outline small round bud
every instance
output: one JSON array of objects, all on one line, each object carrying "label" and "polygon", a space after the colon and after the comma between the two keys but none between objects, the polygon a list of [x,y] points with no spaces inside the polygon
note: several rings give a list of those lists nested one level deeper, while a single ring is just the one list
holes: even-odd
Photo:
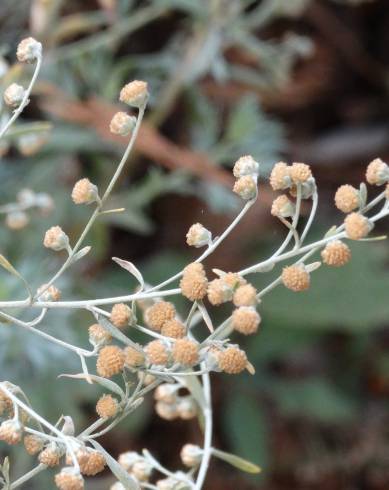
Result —
[{"label": "small round bud", "polygon": [[289,170],[292,181],[296,184],[302,184],[306,182],[311,178],[312,178],[312,174],[311,170],[309,166],[303,163],[293,163]]},{"label": "small round bud", "polygon": [[284,285],[289,289],[295,292],[300,292],[305,290],[309,288],[310,284],[310,276],[303,265],[293,265],[284,268],[282,272],[281,278]]},{"label": "small round bud", "polygon": [[117,346],[113,345],[109,345],[102,348],[99,353],[96,366],[98,374],[101,376],[108,378],[120,373],[123,369],[125,360],[124,352]]},{"label": "small round bud", "polygon": [[37,293],[37,294],[39,301],[45,302],[52,301],[58,301],[61,297],[61,293],[59,289],[58,289],[53,285],[49,286],[48,288],[46,284],[44,284],[38,288]]},{"label": "small round bud", "polygon": [[139,108],[145,104],[149,96],[148,91],[148,87],[147,82],[135,80],[129,83],[122,88],[120,94],[120,101],[125,103],[131,106]]},{"label": "small round bud", "polygon": [[5,223],[8,228],[12,230],[20,230],[27,226],[30,220],[28,215],[25,212],[21,211],[12,211],[6,215]]},{"label": "small round bud", "polygon": [[346,216],[344,223],[345,225],[345,230],[348,238],[355,240],[358,240],[362,238],[366,237],[371,230],[373,225],[366,217],[361,214],[355,212]]},{"label": "small round bud", "polygon": [[158,340],[154,340],[147,344],[145,348],[145,352],[147,356],[148,361],[152,364],[159,365],[163,366],[167,364],[169,360],[169,353],[165,345],[162,341]]},{"label": "small round bud", "polygon": [[145,313],[145,321],[149,327],[156,331],[160,331],[165,322],[174,318],[176,313],[175,307],[172,303],[164,301],[159,301],[152,306],[148,308]]},{"label": "small round bud", "polygon": [[180,321],[176,319],[172,319],[165,322],[161,330],[161,333],[163,336],[172,338],[179,339],[185,336],[186,332],[186,329],[184,325]]},{"label": "small round bud", "polygon": [[96,405],[96,412],[100,418],[107,419],[115,417],[119,411],[119,404],[116,398],[109,394],[104,394],[98,401]]},{"label": "small round bud", "polygon": [[144,482],[148,481],[152,473],[153,469],[152,465],[147,461],[143,458],[142,458],[137,461],[133,465],[131,470],[131,474],[139,481]]},{"label": "small round bud", "polygon": [[90,182],[88,178],[84,178],[78,181],[77,181],[73,188],[71,196],[74,203],[77,204],[90,204],[99,200],[98,191],[97,186]]},{"label": "small round bud", "polygon": [[339,240],[334,240],[334,241],[327,243],[324,249],[322,250],[321,255],[324,263],[330,266],[339,267],[344,265],[350,261],[351,257],[351,252],[349,247],[344,243]]},{"label": "small round bud", "polygon": [[34,435],[28,435],[24,437],[24,445],[26,450],[29,455],[34,455],[40,452],[43,448],[44,444],[44,440],[38,436]]},{"label": "small round bud", "polygon": [[72,467],[66,467],[61,470],[61,472],[55,475],[55,484],[59,490],[84,490],[84,481],[81,475]]},{"label": "small round bud", "polygon": [[116,134],[122,136],[126,136],[132,132],[135,126],[137,121],[136,117],[131,116],[124,112],[117,112],[113,117],[111,121],[109,126],[111,133]]},{"label": "small round bud", "polygon": [[55,251],[59,251],[63,249],[67,249],[69,246],[69,239],[68,237],[59,226],[54,226],[46,231],[43,243],[44,246]]},{"label": "small round bud", "polygon": [[194,246],[195,248],[199,248],[210,244],[212,240],[212,235],[210,231],[205,228],[202,224],[196,223],[191,226],[188,231],[186,235],[186,241],[189,246]]},{"label": "small round bud", "polygon": [[115,326],[119,328],[123,328],[129,325],[133,318],[133,314],[131,308],[127,305],[123,303],[113,305],[111,312],[110,320]]},{"label": "small round bud", "polygon": [[388,165],[381,160],[382,159],[377,158],[370,163],[367,168],[366,173],[366,179],[369,184],[374,185],[378,185],[376,186],[382,185],[389,181],[389,169]]},{"label": "small round bud", "polygon": [[160,385],[155,389],[154,396],[155,400],[163,402],[167,404],[172,404],[176,403],[177,399],[177,392],[179,388],[179,386],[174,384],[171,384],[165,383]]},{"label": "small round bud", "polygon": [[350,185],[346,184],[339,187],[335,195],[335,204],[337,208],[341,211],[345,213],[349,213],[354,210],[360,206],[360,194],[357,189]]},{"label": "small round bud", "polygon": [[183,276],[180,282],[181,291],[184,296],[192,301],[197,301],[203,299],[207,292],[208,281],[205,273],[203,265],[200,263],[192,263],[185,267],[183,272]]},{"label": "small round bud", "polygon": [[77,460],[79,464],[81,473],[87,476],[93,476],[103,471],[106,465],[106,460],[104,456],[99,451],[92,449],[88,448],[84,448],[76,452]]},{"label": "small round bud", "polygon": [[241,372],[246,368],[247,364],[247,357],[244,351],[237,347],[231,346],[226,349],[227,350],[222,351],[218,357],[218,364],[220,369],[225,372],[229,374],[237,374]]},{"label": "small round bud", "polygon": [[137,453],[133,451],[128,451],[124,453],[119,454],[118,463],[128,472],[130,472],[134,464],[141,459],[141,456]]},{"label": "small round bud", "polygon": [[160,401],[158,401],[155,406],[155,410],[159,417],[169,421],[176,419],[178,416],[177,406],[174,404],[167,403]]},{"label": "small round bud", "polygon": [[215,279],[208,283],[207,294],[208,299],[211,304],[216,306],[228,301],[232,300],[233,293],[230,287],[221,279]]},{"label": "small round bud", "polygon": [[249,200],[255,198],[257,194],[257,183],[255,178],[250,175],[245,175],[247,176],[240,177],[235,183],[233,188],[233,192],[239,195],[243,200]]},{"label": "small round bud", "polygon": [[257,297],[256,299],[257,292],[255,288],[250,284],[246,284],[238,287],[235,291],[233,295],[233,302],[235,306],[254,306],[257,302]]},{"label": "small round bud", "polygon": [[199,361],[199,348],[198,343],[189,339],[183,338],[175,341],[172,351],[172,355],[174,362],[178,363],[184,366],[192,366],[196,365]]},{"label": "small round bud", "polygon": [[182,447],[180,454],[181,459],[184,465],[188,467],[194,467],[198,466],[201,462],[202,458],[202,454],[203,452],[199,446],[191,444],[187,444]]},{"label": "small round bud", "polygon": [[270,184],[273,190],[283,190],[289,188],[291,185],[290,167],[286,163],[282,162],[277,162],[274,166],[271,172],[270,177]]},{"label": "small round bud", "polygon": [[187,396],[180,398],[177,407],[178,416],[182,419],[185,420],[190,420],[197,416],[198,410],[197,404],[191,396]]},{"label": "small round bud", "polygon": [[62,454],[58,447],[55,443],[51,443],[39,454],[38,459],[40,463],[45,465],[49,467],[53,467],[58,465]]},{"label": "small round bud", "polygon": [[22,86],[15,83],[12,83],[5,91],[3,97],[5,102],[7,106],[12,107],[18,107],[22,101],[25,95],[25,91],[23,87]]},{"label": "small round bud", "polygon": [[250,335],[256,333],[259,325],[261,321],[261,318],[257,311],[252,307],[248,306],[243,306],[234,310],[232,317],[232,325],[235,330],[245,335]]},{"label": "small round bud", "polygon": [[2,422],[0,426],[0,439],[10,445],[16,445],[21,441],[23,432],[23,427],[18,421],[14,420],[7,420]]},{"label": "small round bud", "polygon": [[233,173],[234,177],[239,179],[244,176],[253,176],[257,177],[259,173],[259,163],[254,160],[252,156],[247,155],[239,158],[235,163],[233,169]]},{"label": "small round bud", "polygon": [[135,348],[131,346],[127,346],[124,350],[125,358],[125,365],[128,367],[132,368],[136,368],[144,365],[145,363],[145,356],[144,354],[141,346],[137,344],[138,348],[138,349]]},{"label": "small round bud", "polygon": [[271,209],[271,213],[273,216],[287,218],[293,216],[295,213],[295,206],[289,198],[285,195],[280,195],[273,201]]},{"label": "small round bud", "polygon": [[42,44],[31,37],[22,40],[18,45],[16,54],[18,61],[25,63],[32,63],[40,57],[42,53]]},{"label": "small round bud", "polygon": [[108,343],[112,340],[112,337],[110,333],[103,327],[99,324],[94,324],[89,327],[88,331],[89,335],[89,340],[91,344],[95,346],[98,345],[102,345]]}]

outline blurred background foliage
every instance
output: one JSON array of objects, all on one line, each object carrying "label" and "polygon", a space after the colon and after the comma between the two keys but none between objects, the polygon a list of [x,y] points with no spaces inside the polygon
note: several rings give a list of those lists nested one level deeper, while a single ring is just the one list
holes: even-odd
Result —
[{"label": "blurred background foliage", "polygon": [[[0,1],[0,82],[2,90],[14,80],[28,81],[29,69],[13,63],[18,40],[31,34],[45,44],[45,65],[27,110],[1,146],[1,206],[14,202],[23,188],[51,195],[55,206],[49,214],[39,209],[28,210],[28,225],[16,231],[2,222],[0,249],[36,288],[56,270],[63,258],[42,248],[43,231],[58,223],[75,240],[89,215],[89,209],[74,206],[69,197],[73,183],[83,175],[104,188],[125,145],[108,131],[108,124],[117,107],[118,92],[124,83],[135,78],[148,80],[151,90],[150,107],[135,150],[110,202],[112,207],[125,207],[125,213],[108,215],[96,224],[87,241],[94,250],[58,283],[65,298],[124,294],[135,287],[126,274],[113,265],[109,257],[118,256],[135,262],[150,283],[158,282],[195,257],[185,246],[185,232],[193,222],[200,221],[217,235],[224,229],[241,205],[231,193],[231,164],[242,154],[251,154],[262,163],[263,177],[279,158],[310,163],[318,181],[321,197],[319,220],[311,233],[314,240],[342,217],[333,207],[334,189],[346,182],[357,185],[363,177],[363,167],[374,157],[388,158],[389,12],[387,0],[261,0],[83,0],[17,0]],[[255,461],[264,468],[260,477],[246,479],[218,461],[212,466],[206,488],[214,490],[388,489],[389,485],[388,455],[389,337],[389,256],[386,242],[353,245],[353,262],[339,271],[320,269],[314,276],[311,290],[300,296],[278,288],[260,306],[264,324],[259,336],[242,341],[257,372],[255,376],[214,376],[215,444]],[[92,419],[98,388],[55,377],[61,373],[79,371],[78,360],[13,326],[0,324],[0,377],[20,384],[29,394],[35,407],[54,422],[61,413],[73,415],[79,428]],[[102,441],[113,454],[148,447],[167,465],[176,468],[181,443],[201,441],[196,423],[161,421],[154,416],[150,399],[135,415]],[[286,233],[270,216],[269,210],[273,196],[264,180],[260,188],[260,203],[207,263],[207,267],[235,270],[271,253]],[[49,314],[41,327],[71,342],[87,343],[87,328],[93,319],[84,313],[58,312]],[[14,278],[1,271],[0,298],[22,298],[24,293]],[[28,469],[32,462],[19,451],[10,461],[15,476]],[[107,489],[112,480],[108,473],[87,483],[87,489]],[[52,488],[45,476],[24,488]],[[272,278],[265,275],[253,279],[258,286],[266,285]],[[376,234],[385,233],[387,223],[381,224]],[[222,320],[223,309],[213,312]]]}]

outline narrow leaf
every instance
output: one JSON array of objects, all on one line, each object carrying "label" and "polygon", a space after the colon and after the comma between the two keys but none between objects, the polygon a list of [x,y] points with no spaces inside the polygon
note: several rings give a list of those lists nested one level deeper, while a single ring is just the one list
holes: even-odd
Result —
[{"label": "narrow leaf", "polygon": [[[123,391],[117,384],[110,380],[91,374],[89,374],[89,378],[93,381],[102,386],[110,391],[115,393],[122,397],[125,396]],[[74,374],[75,375],[67,374],[62,374],[57,377],[61,378],[63,377],[67,378],[78,379],[83,379],[87,380],[88,375],[84,373]]]},{"label": "narrow leaf", "polygon": [[113,337],[127,345],[131,346],[137,350],[139,350],[139,346],[130,339],[125,335],[102,315],[98,315],[98,321]]},{"label": "narrow leaf", "polygon": [[91,246],[87,246],[83,248],[73,255],[72,260],[73,263],[79,260],[89,253],[91,249]]},{"label": "narrow leaf", "polygon": [[141,290],[145,289],[144,288],[144,281],[143,277],[141,273],[136,267],[135,265],[130,262],[124,260],[116,257],[114,257],[111,259],[121,267],[129,272],[137,279],[141,286]]},{"label": "narrow leaf", "polygon": [[212,321],[207,310],[202,301],[199,301],[198,303],[198,307],[200,311],[206,325],[212,334],[214,331],[214,329]]},{"label": "narrow leaf", "polygon": [[261,472],[261,468],[255,464],[233,454],[218,450],[219,449],[212,448],[212,454],[216,457],[226,462],[239,469],[248,473],[257,474]]}]

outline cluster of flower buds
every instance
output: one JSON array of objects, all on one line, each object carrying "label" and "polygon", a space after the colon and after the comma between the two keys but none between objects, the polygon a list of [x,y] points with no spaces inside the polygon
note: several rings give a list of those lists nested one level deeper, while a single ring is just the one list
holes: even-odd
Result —
[{"label": "cluster of flower buds", "polygon": [[[296,197],[298,186],[300,189],[302,198],[307,199],[311,197],[315,190],[316,183],[309,166],[303,163],[294,163],[290,166],[283,162],[279,162],[274,165],[270,175],[270,184],[274,191],[278,191],[289,190],[289,192],[292,197]],[[290,214],[291,209],[290,205],[285,198],[279,199],[273,205],[272,214],[282,217],[282,213]]]},{"label": "cluster of flower buds", "polygon": [[153,466],[144,457],[137,453],[132,451],[128,451],[119,455],[118,462],[137,482],[148,482],[152,474],[153,470]]},{"label": "cluster of flower buds", "polygon": [[259,163],[254,160],[252,156],[248,155],[239,158],[235,163],[233,169],[233,174],[236,179],[233,189],[233,192],[240,196],[243,200],[251,200],[256,198],[258,190],[257,189],[257,184],[259,172]]},{"label": "cluster of flower buds", "polygon": [[185,420],[189,420],[195,417],[199,411],[196,403],[192,396],[188,395],[180,395],[179,392],[181,385],[165,383],[157,387],[154,393],[154,397],[156,401],[155,409],[157,414],[162,418],[169,421],[179,418]]},{"label": "cluster of flower buds", "polygon": [[23,228],[28,224],[30,220],[29,216],[25,211],[32,208],[37,208],[43,215],[47,215],[53,208],[53,200],[47,193],[36,193],[30,189],[23,189],[17,193],[16,203],[8,205],[9,210],[6,214],[5,222],[8,228],[15,230],[19,230]]}]

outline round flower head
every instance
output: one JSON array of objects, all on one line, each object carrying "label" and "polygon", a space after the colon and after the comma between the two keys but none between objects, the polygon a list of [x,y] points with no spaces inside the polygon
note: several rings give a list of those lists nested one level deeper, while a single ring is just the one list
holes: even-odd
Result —
[{"label": "round flower head", "polygon": [[124,352],[117,346],[113,345],[109,345],[102,348],[99,353],[96,366],[98,374],[103,377],[109,378],[119,373],[123,370],[124,366],[125,359]]},{"label": "round flower head", "polygon": [[124,112],[117,112],[113,117],[111,121],[109,126],[111,133],[120,135],[121,136],[126,136],[132,132],[136,124],[137,119],[133,116],[131,116]]},{"label": "round flower head", "polygon": [[172,352],[173,361],[184,366],[192,366],[196,365],[199,361],[199,347],[197,342],[184,338],[175,341]]},{"label": "round flower head", "polygon": [[273,201],[271,209],[271,213],[273,216],[287,218],[293,216],[295,212],[295,206],[286,195],[280,195]]},{"label": "round flower head", "polygon": [[24,445],[26,450],[29,455],[34,455],[40,452],[43,448],[44,444],[44,440],[38,436],[34,435],[28,435],[24,437]]},{"label": "round flower head", "polygon": [[367,168],[366,173],[366,179],[369,184],[374,185],[382,185],[389,181],[389,169],[388,165],[381,160],[382,159],[377,158],[370,163]]},{"label": "round flower head", "polygon": [[53,467],[58,465],[60,461],[61,453],[61,452],[58,447],[55,443],[52,443],[47,447],[39,454],[38,459],[40,463],[45,465],[49,467]]},{"label": "round flower head", "polygon": [[129,325],[133,317],[132,311],[130,307],[124,303],[114,304],[111,311],[110,320],[112,324],[119,328],[123,328]]},{"label": "round flower head", "polygon": [[257,185],[256,178],[250,175],[246,175],[239,178],[235,183],[233,188],[233,192],[239,195],[243,200],[249,200],[255,198],[257,194]]},{"label": "round flower head", "polygon": [[283,190],[289,188],[291,185],[290,168],[287,164],[283,162],[278,162],[280,163],[275,164],[271,172],[270,177],[270,184],[273,190]]},{"label": "round flower head", "polygon": [[310,276],[303,265],[299,264],[285,267],[282,272],[281,278],[284,285],[289,289],[295,292],[303,291],[309,288],[310,284]]},{"label": "round flower head", "polygon": [[339,267],[344,265],[350,261],[351,257],[351,252],[349,247],[344,243],[339,240],[335,240],[328,243],[322,251],[321,254],[324,263],[330,266]]},{"label": "round flower head", "polygon": [[125,358],[125,365],[132,368],[136,368],[144,365],[145,363],[145,356],[144,354],[141,346],[137,344],[138,348],[138,349],[135,348],[131,346],[127,346],[124,350]]},{"label": "round flower head", "polygon": [[84,178],[75,183],[73,188],[71,196],[74,203],[77,204],[90,204],[99,200],[98,191],[97,186],[91,183],[88,178]]},{"label": "round flower head", "polygon": [[22,426],[18,421],[14,420],[7,420],[2,422],[0,426],[0,439],[10,445],[16,445],[21,441],[22,437],[23,430]]},{"label": "round flower head", "polygon": [[59,226],[54,226],[46,231],[43,243],[44,246],[55,251],[59,251],[63,249],[67,249],[69,246],[69,239],[68,237]]},{"label": "round flower head", "polygon": [[11,412],[13,408],[13,404],[11,399],[0,389],[0,416],[7,412]]},{"label": "round flower head", "polygon": [[150,463],[143,458],[140,458],[139,460],[135,462],[131,470],[131,474],[140,482],[144,482],[148,481],[152,473],[153,467]]},{"label": "round flower head", "polygon": [[6,215],[5,223],[8,228],[12,230],[20,230],[26,227],[30,221],[29,217],[25,212],[21,211],[12,211]]},{"label": "round flower head", "polygon": [[222,279],[214,279],[213,281],[209,282],[207,292],[209,302],[213,305],[219,305],[232,299],[233,292],[224,282]]},{"label": "round flower head", "polygon": [[165,322],[161,330],[161,333],[163,336],[172,338],[179,339],[185,336],[186,330],[185,325],[184,327],[183,323],[176,319],[172,319]]},{"label": "round flower head", "polygon": [[123,87],[120,93],[120,101],[134,107],[140,107],[144,105],[148,98],[148,87],[147,82],[135,80],[129,83]]},{"label": "round flower head", "polygon": [[292,181],[296,184],[300,183],[301,184],[307,182],[311,177],[312,179],[312,174],[311,170],[309,166],[303,163],[293,163],[289,170]]},{"label": "round flower head", "polygon": [[186,241],[189,246],[193,246],[199,248],[207,245],[211,243],[212,239],[212,235],[210,231],[205,228],[202,224],[196,223],[190,227],[186,235]]},{"label": "round flower head", "polygon": [[247,155],[239,158],[235,163],[233,169],[233,173],[234,177],[238,179],[244,176],[253,176],[257,177],[259,173],[259,163],[254,160],[252,156]]},{"label": "round flower head", "polygon": [[190,420],[197,416],[198,412],[197,404],[191,396],[187,396],[179,399],[179,401],[177,407],[178,416],[182,419],[185,420]]},{"label": "round flower head", "polygon": [[355,212],[346,216],[344,223],[345,225],[345,230],[348,238],[355,240],[358,240],[362,238],[366,237],[371,230],[373,226],[371,222],[366,217],[361,214]]},{"label": "round flower head", "polygon": [[174,318],[176,313],[174,305],[172,303],[164,301],[159,301],[152,306],[147,309],[145,313],[145,321],[149,327],[156,331],[160,331],[165,322]]},{"label": "round flower head", "polygon": [[147,344],[145,348],[145,352],[147,356],[148,360],[151,364],[160,365],[164,366],[168,363],[169,359],[169,353],[164,343],[159,340],[154,340]]},{"label": "round flower head", "polygon": [[47,302],[48,301],[58,301],[61,297],[61,293],[59,289],[58,289],[53,285],[49,286],[48,288],[46,284],[44,284],[38,288],[37,293],[39,301]]},{"label": "round flower head", "polygon": [[155,406],[155,410],[158,416],[165,420],[171,421],[177,419],[179,415],[178,416],[177,406],[174,404],[167,403],[160,401],[158,401]]},{"label": "round flower head", "polygon": [[250,335],[256,333],[259,325],[261,321],[261,318],[257,311],[253,307],[247,306],[243,306],[234,310],[232,317],[232,325],[235,330],[245,335]]},{"label": "round flower head", "polygon": [[202,458],[202,454],[203,452],[199,446],[191,444],[187,444],[182,447],[180,454],[181,460],[185,466],[189,467],[189,468],[198,466],[201,462]]},{"label": "round flower head", "polygon": [[187,298],[192,301],[197,301],[203,299],[207,292],[208,282],[204,269],[203,265],[200,263],[192,263],[185,267],[184,269],[182,278],[180,282],[180,286],[182,294]]},{"label": "round flower head", "polygon": [[12,83],[4,92],[3,98],[6,105],[10,107],[18,107],[22,101],[25,95],[25,91],[23,87],[22,86],[15,83]]},{"label": "round flower head", "polygon": [[350,185],[346,184],[339,187],[335,195],[335,204],[337,208],[341,211],[345,213],[349,213],[354,210],[360,206],[360,194],[357,189]]},{"label": "round flower head", "polygon": [[133,451],[128,451],[124,453],[119,454],[118,463],[128,472],[130,472],[135,462],[139,460],[141,458],[139,454]]},{"label": "round flower head", "polygon": [[116,398],[109,394],[104,394],[98,401],[96,405],[96,412],[101,418],[105,419],[112,418],[116,416],[119,410],[119,404]]},{"label": "round flower head", "polygon": [[237,347],[231,346],[225,350],[218,356],[218,360],[219,368],[223,371],[229,374],[237,374],[241,372],[246,368],[247,364],[247,357],[244,351]]},{"label": "round flower head", "polygon": [[235,291],[233,295],[233,302],[235,306],[254,306],[257,302],[257,297],[256,299],[257,292],[255,288],[250,284],[246,284],[238,287]]},{"label": "round flower head", "polygon": [[55,475],[55,484],[59,490],[84,490],[84,481],[81,475],[72,467],[66,467],[61,470],[61,472]]},{"label": "round flower head", "polygon": [[18,61],[26,63],[32,63],[40,57],[42,52],[42,44],[31,37],[22,40],[18,45],[16,54]]},{"label": "round flower head", "polygon": [[101,345],[107,343],[111,341],[112,337],[108,331],[103,327],[99,324],[94,324],[89,327],[88,331],[89,335],[89,340],[91,344],[95,346],[97,345]]},{"label": "round flower head", "polygon": [[172,404],[176,403],[177,399],[177,392],[179,388],[179,386],[175,384],[171,384],[166,383],[159,385],[156,389],[154,393],[154,399],[157,401],[161,401],[168,404]]},{"label": "round flower head", "polygon": [[93,476],[103,471],[106,465],[106,461],[104,456],[98,451],[93,449],[88,448],[88,449],[85,448],[80,450],[76,454],[77,460],[79,464],[81,473],[87,476]]}]

